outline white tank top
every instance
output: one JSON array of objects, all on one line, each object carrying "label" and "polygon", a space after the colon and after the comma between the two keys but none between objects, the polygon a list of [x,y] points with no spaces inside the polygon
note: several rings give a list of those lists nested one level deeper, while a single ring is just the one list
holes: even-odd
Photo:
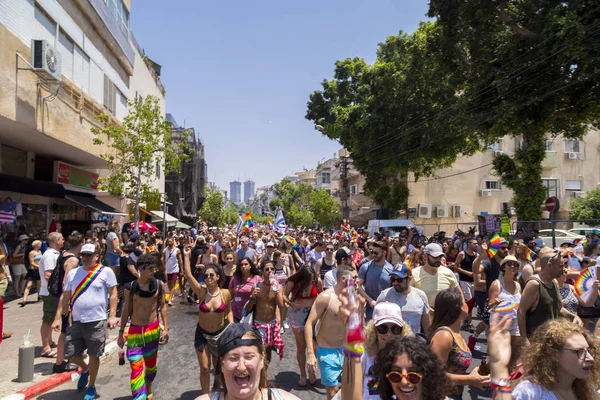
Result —
[{"label": "white tank top", "polygon": [[179,271],[179,266],[177,256],[177,248],[176,248],[171,252],[167,247],[165,250],[165,257],[166,259],[165,264],[166,272],[167,274],[178,273]]},{"label": "white tank top", "polygon": [[[512,294],[505,289],[500,279],[498,279],[499,284],[501,288],[501,292],[499,293],[498,298],[500,300],[504,303],[516,304],[518,306],[507,311],[498,310],[501,316],[510,315],[512,319],[517,319],[518,308],[521,298],[521,294],[519,288],[519,283],[515,282],[517,289],[517,294]],[[503,304],[499,305],[502,306]]]}]

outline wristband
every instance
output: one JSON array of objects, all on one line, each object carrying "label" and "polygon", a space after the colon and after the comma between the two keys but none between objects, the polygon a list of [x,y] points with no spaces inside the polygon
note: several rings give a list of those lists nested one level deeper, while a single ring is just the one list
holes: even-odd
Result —
[{"label": "wristband", "polygon": [[510,387],[510,383],[511,383],[508,377],[506,378],[491,378],[490,381],[490,386],[492,387],[496,386],[497,387]]},{"label": "wristband", "polygon": [[343,350],[344,354],[352,358],[360,358],[362,357],[362,353],[359,353],[348,350],[349,349],[344,348]]},{"label": "wristband", "polygon": [[120,329],[119,332],[120,334],[124,333],[124,329]]},{"label": "wristband", "polygon": [[348,344],[346,344],[343,350],[344,354],[348,355],[350,357],[358,358],[362,357],[362,356],[364,352],[364,345],[360,344],[356,346],[352,346]]}]

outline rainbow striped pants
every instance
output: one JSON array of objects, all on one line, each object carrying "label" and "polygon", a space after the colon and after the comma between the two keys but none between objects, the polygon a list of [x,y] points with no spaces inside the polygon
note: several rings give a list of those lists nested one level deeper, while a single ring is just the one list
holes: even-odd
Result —
[{"label": "rainbow striped pants", "polygon": [[146,386],[146,382],[153,382],[157,372],[157,355],[160,336],[159,319],[145,326],[130,325],[127,338],[127,357],[131,366],[130,384],[134,400],[145,400],[147,397]]}]

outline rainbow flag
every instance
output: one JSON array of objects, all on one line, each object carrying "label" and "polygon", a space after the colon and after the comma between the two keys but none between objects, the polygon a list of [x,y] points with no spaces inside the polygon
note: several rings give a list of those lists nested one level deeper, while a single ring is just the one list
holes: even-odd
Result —
[{"label": "rainbow flag", "polygon": [[248,213],[244,216],[243,220],[241,233],[242,231],[242,233],[246,232],[250,232],[248,231],[254,226],[251,215],[252,214]]},{"label": "rainbow flag", "polygon": [[291,243],[293,247],[297,247],[298,245],[297,241],[292,237],[288,235],[287,234],[284,238],[287,242]]},{"label": "rainbow flag", "polygon": [[526,259],[533,263],[535,255],[535,254],[531,249],[527,248],[524,255]]},{"label": "rainbow flag", "polygon": [[498,233],[495,232],[490,236],[489,240],[489,244],[488,253],[490,258],[494,257],[498,251],[500,247],[501,243],[501,239]]},{"label": "rainbow flag", "polygon": [[271,216],[268,216],[268,220],[267,222],[268,228],[269,230],[273,230],[274,228],[273,220]]}]

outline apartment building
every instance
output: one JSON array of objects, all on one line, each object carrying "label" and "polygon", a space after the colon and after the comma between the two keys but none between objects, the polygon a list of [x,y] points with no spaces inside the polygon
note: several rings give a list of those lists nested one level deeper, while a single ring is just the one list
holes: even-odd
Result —
[{"label": "apartment building", "polygon": [[[446,224],[446,231],[454,231],[458,227],[464,228],[468,223],[476,221],[478,214],[503,214],[511,211],[510,203],[514,193],[504,186],[499,178],[493,173],[491,165],[494,156],[503,153],[511,155],[522,143],[519,138],[506,137],[489,147],[487,151],[459,159],[451,168],[439,170],[434,178],[425,178],[414,183],[414,177],[409,178],[409,186],[410,192],[408,217],[420,225],[431,225],[431,230],[435,224]],[[600,183],[600,161],[597,154],[600,149],[600,131],[592,129],[580,140],[569,140],[561,137],[545,140],[546,156],[543,162],[542,182],[546,188],[547,197],[556,196],[560,201],[560,209],[557,219],[567,219],[572,201],[577,198],[584,196],[586,191],[596,189]],[[544,212],[541,218],[549,218],[548,213]],[[456,225],[462,222],[466,225]]]},{"label": "apartment building", "polygon": [[127,99],[131,97],[130,81],[134,73],[136,53],[130,42],[129,22],[130,2],[125,0],[2,0],[0,5],[0,121],[0,197],[3,202],[10,201],[18,204],[14,223],[3,225],[6,231],[46,231],[52,222],[61,224],[63,232],[68,234],[72,229],[85,230],[95,222],[108,220],[125,214],[126,206],[123,201],[105,196],[99,201],[98,180],[101,171],[107,167],[101,156],[107,149],[93,144],[91,129],[96,123],[93,118],[100,113],[107,113],[117,122],[127,114]]}]

